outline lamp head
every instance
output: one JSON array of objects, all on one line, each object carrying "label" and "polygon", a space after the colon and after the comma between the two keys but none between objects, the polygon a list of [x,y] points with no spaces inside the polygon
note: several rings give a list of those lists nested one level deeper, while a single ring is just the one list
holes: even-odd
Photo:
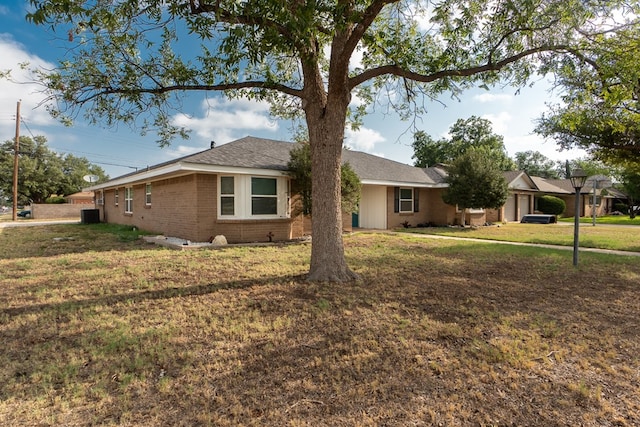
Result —
[{"label": "lamp head", "polygon": [[583,188],[587,178],[587,174],[580,168],[576,168],[578,169],[573,170],[572,175],[571,173],[570,180],[572,185],[574,189],[578,189]]}]

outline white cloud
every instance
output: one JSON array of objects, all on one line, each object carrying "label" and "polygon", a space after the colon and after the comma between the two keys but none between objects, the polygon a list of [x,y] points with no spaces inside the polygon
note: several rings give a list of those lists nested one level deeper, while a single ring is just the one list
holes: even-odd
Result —
[{"label": "white cloud", "polygon": [[[47,112],[44,107],[38,105],[43,101],[44,97],[40,86],[30,82],[31,78],[28,71],[21,68],[20,64],[28,63],[30,68],[39,67],[51,69],[54,65],[28,52],[24,46],[14,40],[12,36],[5,33],[0,33],[0,70],[11,70],[11,80],[5,79],[0,79],[0,132],[4,135],[13,135],[15,131],[15,121],[17,101],[21,102],[20,114],[24,122],[35,132],[34,126],[52,125],[57,123]],[[39,135],[44,133],[38,131]]]},{"label": "white cloud", "polygon": [[186,114],[178,114],[173,117],[172,123],[189,129],[197,136],[208,141],[214,141],[218,144],[225,143],[244,135],[249,131],[269,131],[274,132],[278,130],[278,123],[270,117],[268,103],[243,99],[227,100],[221,98],[205,99],[201,104],[200,116],[190,116]]},{"label": "white cloud", "polygon": [[375,144],[385,142],[385,138],[377,131],[367,128],[361,128],[356,131],[349,129],[345,131],[346,146],[357,151],[362,151],[373,154],[373,151]]},{"label": "white cloud", "polygon": [[481,103],[504,102],[510,102],[513,98],[513,96],[506,94],[501,94],[484,93],[478,94],[473,96],[473,99]]},{"label": "white cloud", "polygon": [[507,112],[502,112],[495,114],[485,114],[481,117],[488,120],[492,122],[492,128],[493,132],[499,135],[505,135],[509,130],[510,123],[512,120],[512,116]]}]

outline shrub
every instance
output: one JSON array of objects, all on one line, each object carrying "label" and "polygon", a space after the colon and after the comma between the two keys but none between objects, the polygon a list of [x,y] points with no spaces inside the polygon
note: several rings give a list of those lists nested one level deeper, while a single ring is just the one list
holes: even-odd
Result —
[{"label": "shrub", "polygon": [[626,215],[627,213],[628,215],[628,205],[623,203],[615,203],[613,207],[614,211],[617,211],[622,213]]},{"label": "shrub", "polygon": [[545,214],[560,215],[565,211],[566,205],[564,201],[558,197],[545,195],[538,199],[538,210]]},{"label": "shrub", "polygon": [[47,198],[45,201],[46,204],[63,204],[66,202],[65,201],[64,197],[60,196],[54,196]]}]

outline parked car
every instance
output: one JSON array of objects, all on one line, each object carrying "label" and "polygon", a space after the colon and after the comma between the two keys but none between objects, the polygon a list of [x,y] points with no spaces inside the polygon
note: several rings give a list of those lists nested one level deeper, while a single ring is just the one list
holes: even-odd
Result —
[{"label": "parked car", "polygon": [[20,217],[26,218],[30,218],[31,216],[31,211],[29,210],[23,210],[19,212],[18,212],[17,216]]}]

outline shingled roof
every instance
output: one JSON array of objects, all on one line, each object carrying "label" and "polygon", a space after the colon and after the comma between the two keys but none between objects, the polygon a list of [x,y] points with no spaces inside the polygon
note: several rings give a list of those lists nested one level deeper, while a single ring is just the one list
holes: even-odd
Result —
[{"label": "shingled roof", "polygon": [[[282,171],[286,172],[291,150],[296,144],[289,142],[248,136],[238,140],[177,159],[149,167],[143,171],[136,172],[118,177],[111,181],[129,180],[134,181],[143,174],[155,171],[159,172],[164,169],[175,171],[184,168],[190,170],[197,170],[198,165],[212,167],[260,169]],[[343,162],[348,162],[356,173],[364,183],[396,183],[400,185],[413,185],[431,187],[443,187],[446,173],[436,167],[423,169],[362,152],[350,150],[343,150]],[[107,187],[109,183],[105,183],[99,187]]]}]

